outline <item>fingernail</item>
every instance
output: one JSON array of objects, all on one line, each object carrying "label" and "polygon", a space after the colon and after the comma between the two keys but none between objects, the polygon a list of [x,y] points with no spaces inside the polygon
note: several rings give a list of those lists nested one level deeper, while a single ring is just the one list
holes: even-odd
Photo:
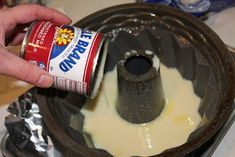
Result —
[{"label": "fingernail", "polygon": [[36,85],[40,87],[43,87],[44,88],[52,86],[53,82],[53,80],[51,76],[49,75],[41,75],[39,79],[40,80],[38,80]]},{"label": "fingernail", "polygon": [[68,24],[71,24],[72,23],[72,19],[67,16],[67,17],[69,20]]}]

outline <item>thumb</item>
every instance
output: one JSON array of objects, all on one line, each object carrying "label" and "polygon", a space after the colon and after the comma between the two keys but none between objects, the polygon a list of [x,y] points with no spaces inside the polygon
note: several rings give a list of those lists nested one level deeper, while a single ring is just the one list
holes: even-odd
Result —
[{"label": "thumb", "polygon": [[0,49],[0,56],[1,60],[0,65],[0,74],[6,75],[22,80],[37,86],[42,87],[50,87],[53,83],[53,79],[51,75],[44,70],[41,69],[35,65],[31,64],[30,63],[15,55],[11,53],[7,50],[1,46]]}]

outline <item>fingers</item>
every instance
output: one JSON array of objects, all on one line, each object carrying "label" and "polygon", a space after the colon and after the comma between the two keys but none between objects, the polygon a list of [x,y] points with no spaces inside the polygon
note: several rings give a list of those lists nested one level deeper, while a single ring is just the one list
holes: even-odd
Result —
[{"label": "fingers", "polygon": [[55,9],[50,8],[34,4],[22,4],[24,5],[19,5],[15,7],[11,8],[5,10],[5,20],[9,21],[8,25],[9,24],[14,25],[19,24],[23,24],[31,22],[34,20],[38,19],[41,20],[49,20],[56,23],[61,24],[70,24],[71,22],[71,20],[66,16],[60,12],[55,10]]},{"label": "fingers", "polygon": [[[0,27],[1,25],[0,34],[0,38],[5,37],[5,33],[8,33],[12,31],[14,27],[18,24],[26,24],[33,21],[37,19],[40,20],[48,20],[60,24],[70,24],[71,20],[67,17],[61,13],[53,9],[44,7],[39,5],[32,4],[30,5],[21,5],[3,10],[2,9],[0,14],[1,18]],[[18,79],[23,80],[30,83],[40,87],[49,87],[53,84],[53,80],[51,76],[45,71],[41,69],[35,65],[30,64],[26,61],[8,52],[4,47],[0,45],[0,56],[1,60],[0,65],[0,74],[2,74],[14,77]],[[24,35],[20,33],[16,37],[12,42],[14,46],[21,42]],[[1,44],[4,45],[4,39],[0,39]]]},{"label": "fingers", "polygon": [[5,49],[2,47],[0,47],[0,56],[1,60],[0,65],[0,74],[8,75],[35,85],[41,87],[50,87],[53,83],[53,79],[51,75],[50,75],[45,71],[41,69],[35,65],[33,65],[22,59],[10,53]]},{"label": "fingers", "polygon": [[[13,33],[17,24],[22,24],[17,26],[22,26],[22,28],[33,21],[37,19],[40,20],[48,20],[58,24],[70,24],[71,20],[66,16],[60,12],[54,9],[34,4],[23,4],[11,8],[3,9],[5,10],[0,10],[0,20],[1,18],[0,25],[0,37],[4,37],[8,40],[5,40],[0,38],[0,43],[3,45],[7,44],[10,42],[14,42],[11,44],[15,45],[21,42],[23,38],[16,38],[15,41],[12,41],[13,38],[14,40],[15,34]],[[19,27],[16,31],[22,31]],[[21,37],[23,36],[19,36],[17,37]]]},{"label": "fingers", "polygon": [[14,19],[16,23],[27,23],[32,21],[36,19],[45,20],[49,20],[56,23],[63,24],[70,24],[71,22],[71,20],[66,16],[60,12],[54,9],[34,4],[29,4],[31,5],[20,5],[9,9],[9,14],[7,15]]},{"label": "fingers", "polygon": [[16,37],[15,35],[11,42],[11,45],[15,46],[21,44],[25,36],[25,33],[22,32],[18,33],[17,33]]}]

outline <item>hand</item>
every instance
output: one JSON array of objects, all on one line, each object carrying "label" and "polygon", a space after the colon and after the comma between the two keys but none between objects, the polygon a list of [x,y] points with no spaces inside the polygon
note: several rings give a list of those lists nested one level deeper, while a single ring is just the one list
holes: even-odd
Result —
[{"label": "hand", "polygon": [[61,13],[53,9],[41,6],[34,4],[26,4],[24,5],[20,5],[12,8],[8,8],[0,10],[0,74],[10,76],[22,80],[40,87],[49,87],[53,84],[53,80],[51,75],[47,72],[34,65],[31,64],[19,57],[13,54],[6,49],[6,41],[10,41],[7,39],[10,39],[12,45],[16,45],[21,43],[23,39],[25,33],[19,32],[19,29],[15,28],[19,26],[22,28],[27,24],[37,19],[42,20],[49,20],[56,23],[61,24],[70,24],[71,20],[67,17]]}]

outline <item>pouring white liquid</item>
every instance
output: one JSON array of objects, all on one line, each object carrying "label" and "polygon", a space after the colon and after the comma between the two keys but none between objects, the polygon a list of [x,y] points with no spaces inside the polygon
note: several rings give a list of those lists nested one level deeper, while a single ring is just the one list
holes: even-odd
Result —
[{"label": "pouring white liquid", "polygon": [[180,74],[176,69],[171,69],[167,68],[163,65],[161,65],[161,74],[164,92],[166,99],[166,104],[160,116],[156,119],[150,122],[143,124],[133,124],[126,121],[121,118],[116,111],[115,106],[117,102],[117,78],[116,69],[106,74],[102,83],[99,95],[97,97],[86,104],[82,111],[85,117],[84,131],[90,133],[96,147],[104,149],[116,157],[127,157],[136,155],[141,156],[148,156],[158,154],[167,149],[178,146],[186,142],[190,134],[196,129],[200,122],[201,118],[198,112],[200,98],[194,94],[191,81],[184,80]]}]

